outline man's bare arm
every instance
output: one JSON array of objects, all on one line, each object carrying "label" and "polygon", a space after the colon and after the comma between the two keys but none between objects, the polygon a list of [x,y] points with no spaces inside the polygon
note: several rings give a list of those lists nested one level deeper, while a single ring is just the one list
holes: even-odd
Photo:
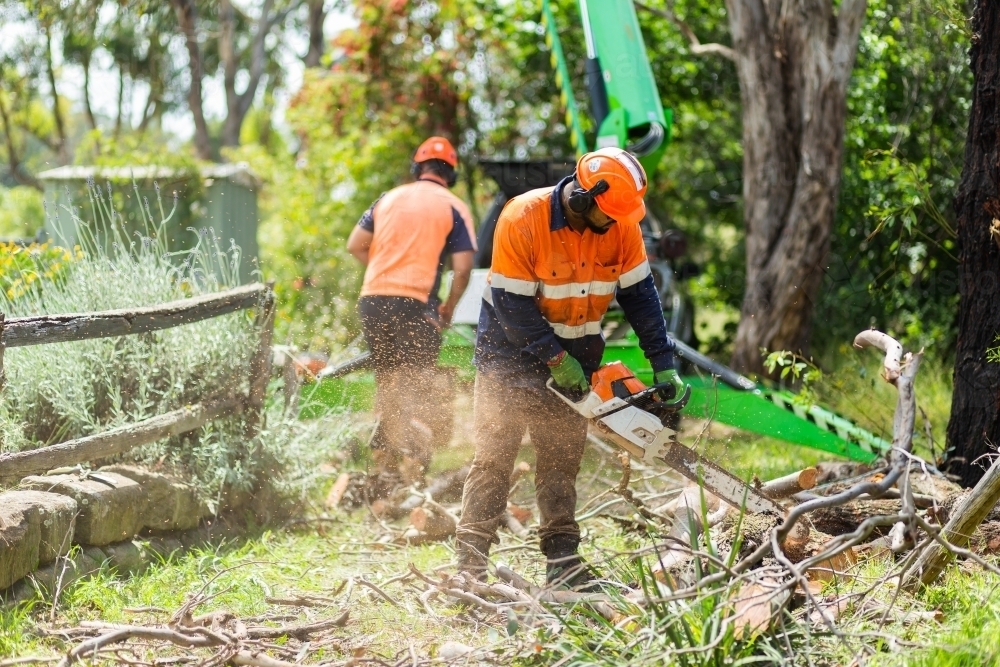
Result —
[{"label": "man's bare arm", "polygon": [[439,306],[438,310],[441,323],[446,326],[450,325],[454,310],[467,287],[469,282],[474,262],[474,251],[462,251],[452,255],[453,277],[448,299]]},{"label": "man's bare arm", "polygon": [[374,233],[363,229],[359,226],[355,226],[347,241],[347,249],[362,265],[367,266],[369,262],[369,253]]}]

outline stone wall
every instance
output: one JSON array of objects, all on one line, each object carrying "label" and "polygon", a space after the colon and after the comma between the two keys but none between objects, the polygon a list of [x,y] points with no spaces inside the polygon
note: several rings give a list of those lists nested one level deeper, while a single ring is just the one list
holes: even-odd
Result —
[{"label": "stone wall", "polygon": [[29,574],[54,563],[74,545],[81,545],[72,559],[63,562],[75,575],[78,570],[93,570],[109,559],[126,571],[142,560],[132,539],[142,531],[157,534],[174,531],[191,531],[213,513],[200,501],[192,487],[168,476],[125,465],[111,465],[90,473],[31,476],[23,479],[18,489],[0,493],[0,591],[8,588]]}]

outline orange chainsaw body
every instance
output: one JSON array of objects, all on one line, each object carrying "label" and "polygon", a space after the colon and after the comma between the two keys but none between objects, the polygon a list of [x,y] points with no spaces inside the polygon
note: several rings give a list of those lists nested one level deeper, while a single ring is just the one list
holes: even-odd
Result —
[{"label": "orange chainsaw body", "polygon": [[[632,371],[619,361],[617,361],[601,366],[591,377],[591,390],[597,394],[604,402],[616,397],[621,398],[641,392],[647,388],[642,382],[635,377]],[[622,396],[623,390],[627,391],[626,396]]]}]

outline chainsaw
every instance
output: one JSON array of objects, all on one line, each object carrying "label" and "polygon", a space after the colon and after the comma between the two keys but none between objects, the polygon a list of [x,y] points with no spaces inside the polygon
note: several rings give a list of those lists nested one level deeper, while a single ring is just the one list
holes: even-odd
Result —
[{"label": "chainsaw", "polygon": [[691,394],[690,386],[686,386],[683,394],[676,400],[676,387],[670,382],[647,387],[621,362],[612,362],[601,367],[592,375],[590,391],[582,395],[567,395],[549,379],[546,386],[575,411],[590,421],[601,434],[632,457],[647,463],[662,462],[723,500],[737,507],[743,506],[751,513],[771,513],[777,516],[783,516],[783,508],[734,475],[679,442],[676,431],[665,424],[674,424],[678,412],[686,406]]}]

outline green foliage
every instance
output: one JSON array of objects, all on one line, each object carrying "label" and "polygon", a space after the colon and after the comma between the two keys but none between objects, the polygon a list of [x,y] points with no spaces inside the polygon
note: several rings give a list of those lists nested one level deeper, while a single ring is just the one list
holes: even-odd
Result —
[{"label": "green foliage", "polygon": [[[91,434],[194,403],[227,387],[237,389],[246,382],[254,334],[248,314],[238,313],[167,330],[132,336],[10,349],[5,356],[6,384],[0,410],[0,450],[17,451]],[[148,226],[147,235],[134,241],[124,236],[121,222],[104,194],[95,187],[93,194],[101,226],[113,242],[108,244],[95,241],[94,228],[75,217],[83,247],[75,261],[65,262],[58,275],[22,270],[16,292],[0,294],[0,308],[10,317],[55,313],[82,312],[146,306],[214,291],[232,282],[229,259],[208,238],[174,264],[156,233],[167,221]],[[236,424],[201,441],[186,435],[139,449],[136,457],[152,461],[164,456],[169,464],[183,466],[207,455],[218,463],[223,450],[230,469],[239,469],[246,456]],[[195,465],[194,474],[210,477],[206,490],[217,490],[215,467],[200,469]]]},{"label": "green foliage", "polygon": [[33,188],[24,186],[16,186],[12,188],[0,188],[0,238],[29,238],[34,236],[44,223],[44,213],[43,200],[40,192]]},{"label": "green foliage", "polygon": [[[987,360],[992,363],[1000,363],[1000,345],[990,348],[988,348],[986,352]],[[1000,344],[1000,335],[996,335],[998,336],[994,340],[994,342]]]},{"label": "green foliage", "polygon": [[954,214],[950,202],[956,192],[962,166],[973,79],[966,60],[969,41],[964,18],[965,4],[951,0],[918,0],[900,2],[884,1],[870,3],[859,46],[858,60],[849,92],[843,182],[826,278],[815,317],[825,325],[814,329],[814,338],[821,348],[852,337],[858,328],[874,324],[912,347],[932,346],[937,354],[946,355],[954,342],[957,301],[957,247],[954,237]]},{"label": "green foliage", "polygon": [[73,261],[81,258],[82,254],[78,247],[73,250],[52,246],[46,243],[23,246],[0,242],[0,290],[10,302],[32,291],[35,284],[61,282]]},{"label": "green foliage", "polygon": [[823,375],[821,369],[817,366],[811,360],[789,351],[784,350],[771,352],[761,351],[765,355],[764,366],[770,376],[774,376],[775,372],[779,369],[778,376],[781,381],[786,381],[799,387],[799,391],[795,394],[794,399],[797,403],[804,405],[813,405],[817,403],[817,397],[814,390],[815,384],[822,380]]},{"label": "green foliage", "polygon": [[[623,558],[615,562],[612,579],[630,582],[645,593],[644,605],[636,606],[619,599],[617,603],[629,620],[614,623],[593,612],[583,609],[564,618],[565,632],[547,640],[544,658],[562,659],[563,664],[578,666],[635,664],[639,665],[666,664],[688,667],[708,667],[770,663],[784,653],[783,649],[798,632],[795,628],[779,637],[747,631],[743,637],[736,629],[732,599],[738,595],[740,586],[726,579],[701,586],[695,596],[673,599],[664,594],[650,567],[656,560],[637,557],[632,560]],[[721,555],[704,533],[693,531],[688,547],[699,556],[695,561],[695,577],[699,579],[723,572],[732,567],[740,551],[741,527],[744,517],[742,512],[737,515],[733,534],[738,537],[727,555]],[[707,523],[707,511],[703,503],[701,519]]]},{"label": "green foliage", "polygon": [[[6,383],[0,405],[0,451],[19,451],[95,433],[140,420],[231,391],[246,391],[249,374],[249,358],[258,337],[249,312],[240,312],[161,331],[131,336],[9,349],[5,356]],[[106,193],[95,187],[91,192],[102,232],[110,237],[111,243],[97,242],[94,227],[74,216],[83,247],[74,253],[41,245],[0,256],[5,291],[0,294],[0,308],[8,317],[103,310],[147,306],[212,292],[236,283],[235,256],[220,251],[211,237],[203,234],[194,250],[169,254],[160,233],[170,216],[154,224],[147,218],[147,234],[134,240],[125,237],[122,222]],[[343,421],[335,417],[307,423],[288,422],[278,410],[260,437],[260,448],[246,446],[242,419],[233,417],[213,421],[199,430],[138,448],[123,458],[168,467],[196,481],[196,487],[211,503],[226,488],[248,489],[266,464],[278,489],[302,500],[315,485],[319,467],[349,435]]]},{"label": "green foliage", "polygon": [[331,71],[309,71],[286,116],[299,145],[294,156],[259,145],[245,146],[229,154],[234,159],[247,160],[267,184],[261,194],[262,221],[260,234],[263,266],[277,282],[280,334],[301,347],[322,349],[347,344],[359,331],[353,309],[363,271],[343,246],[358,218],[383,192],[408,180],[409,161],[417,145],[430,134],[444,134],[455,141],[463,160],[457,193],[469,201],[475,213],[488,203],[492,190],[475,167],[474,156],[518,158],[543,155],[569,155],[565,126],[547,121],[558,116],[558,97],[535,22],[523,18],[537,13],[532,2],[463,1],[415,7],[405,4],[369,1],[354,6],[361,25],[336,38]]}]

